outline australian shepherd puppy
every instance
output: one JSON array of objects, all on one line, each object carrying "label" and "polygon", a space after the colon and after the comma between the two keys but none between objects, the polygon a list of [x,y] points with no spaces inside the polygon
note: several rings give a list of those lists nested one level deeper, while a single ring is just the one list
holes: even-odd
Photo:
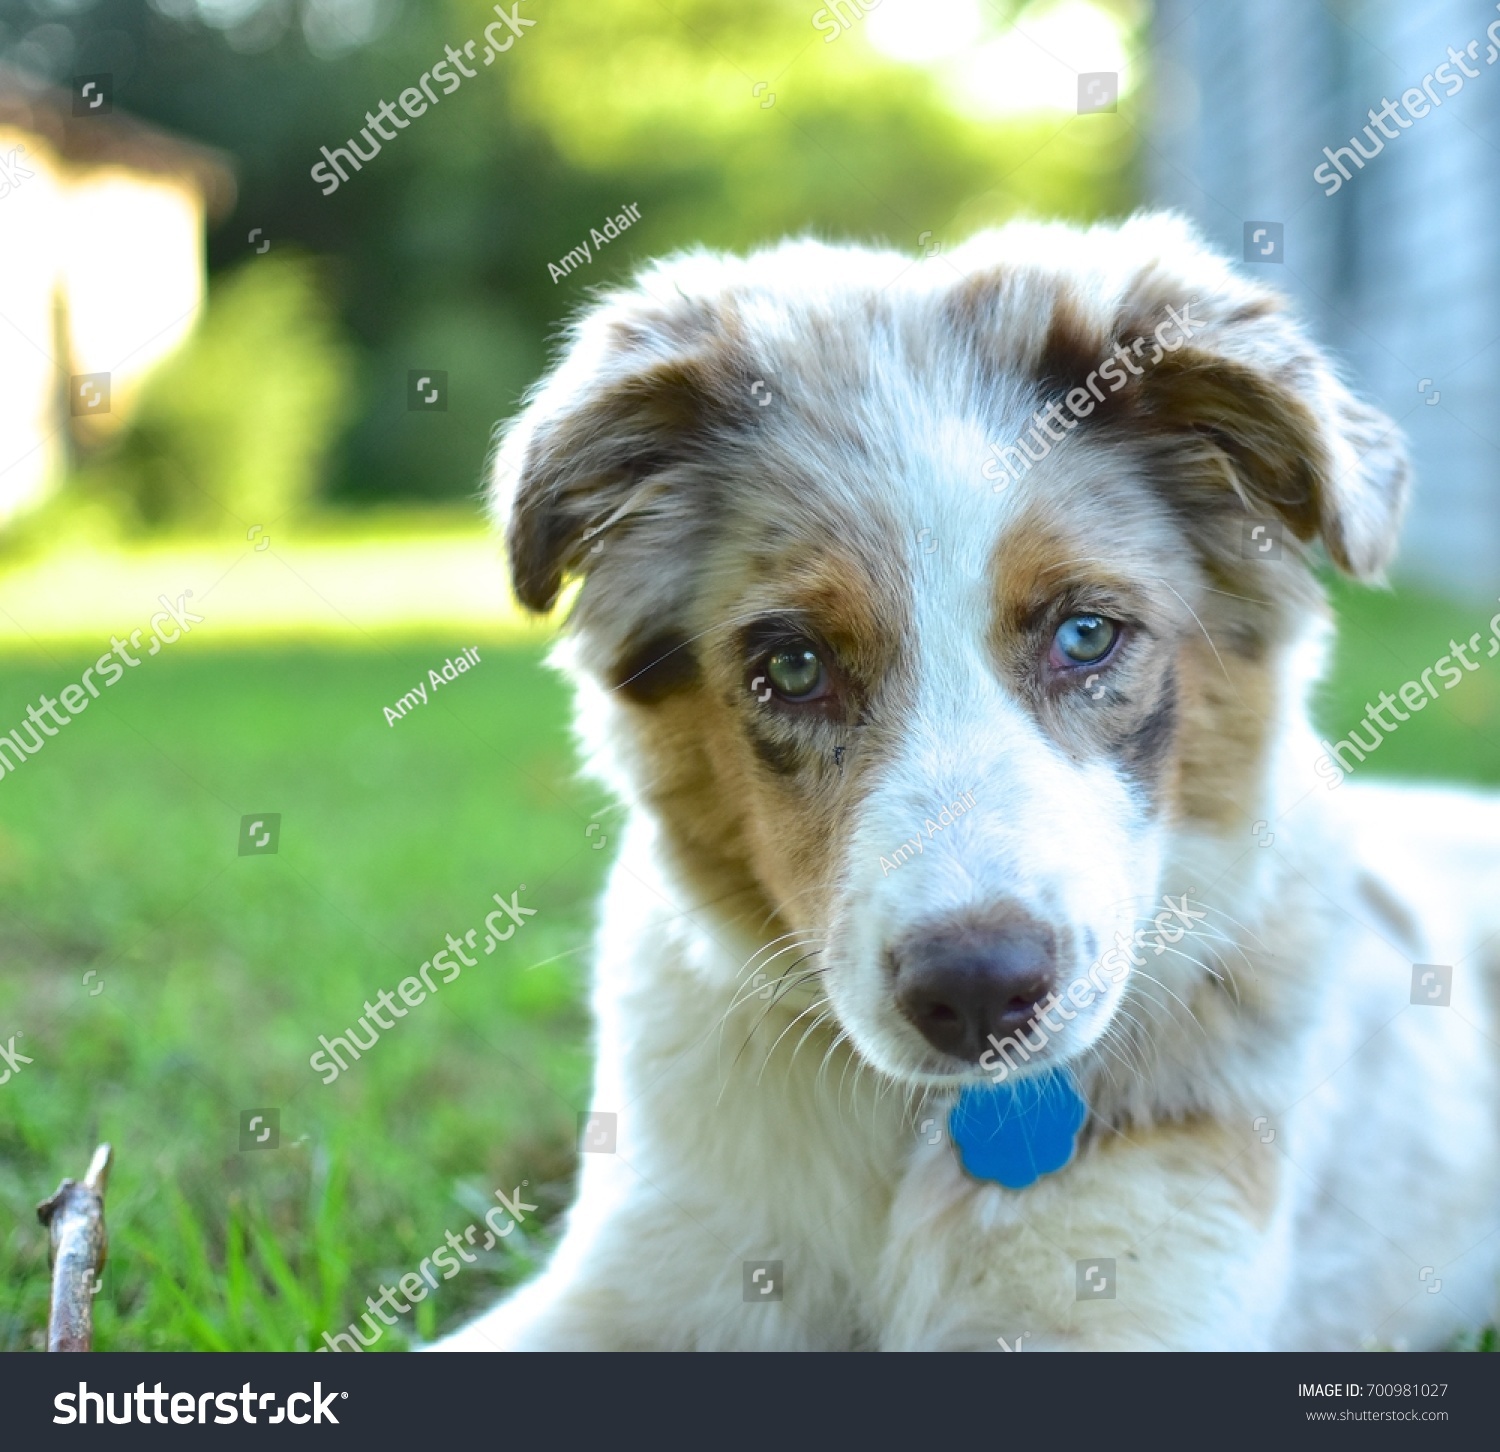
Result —
[{"label": "australian shepherd puppy", "polygon": [[1500,1251],[1500,808],[1472,794],[1347,783],[1308,722],[1331,628],[1314,552],[1357,579],[1377,579],[1396,546],[1408,475],[1393,424],[1352,395],[1271,291],[1239,275],[1174,217],[1143,215],[1116,227],[1009,225],[932,259],[799,240],[742,259],[698,252],[661,262],[591,308],[503,441],[494,488],[519,601],[544,613],[577,581],[559,661],[577,684],[579,732],[592,768],[624,801],[627,822],[602,907],[594,973],[597,1073],[577,1199],[546,1271],[444,1345],[480,1349],[1438,1348],[1494,1318]]}]

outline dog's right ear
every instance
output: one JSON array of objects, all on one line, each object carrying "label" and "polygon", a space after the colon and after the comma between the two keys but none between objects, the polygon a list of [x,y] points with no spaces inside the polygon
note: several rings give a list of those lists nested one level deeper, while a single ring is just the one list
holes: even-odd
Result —
[{"label": "dog's right ear", "polygon": [[634,289],[608,295],[573,326],[559,366],[531,393],[523,410],[503,434],[493,473],[490,511],[504,523],[514,592],[524,607],[539,614],[553,608],[568,576],[586,573],[606,531],[616,539],[656,521],[689,522],[697,512],[692,507],[693,463],[708,459],[725,434],[749,416],[750,377],[735,346],[734,314],[721,299],[670,292],[659,272]]}]

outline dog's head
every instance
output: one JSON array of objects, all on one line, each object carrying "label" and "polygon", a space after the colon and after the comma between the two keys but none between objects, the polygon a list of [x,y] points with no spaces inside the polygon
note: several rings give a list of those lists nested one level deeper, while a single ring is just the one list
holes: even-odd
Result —
[{"label": "dog's head", "polygon": [[1322,602],[1306,557],[1315,541],[1348,573],[1375,576],[1393,551],[1406,485],[1402,452],[1388,421],[1354,400],[1268,291],[1239,277],[1174,218],[1143,217],[1114,228],[1010,226],[932,261],[800,241],[740,260],[696,253],[657,265],[584,315],[561,362],[505,437],[495,484],[517,596],[535,612],[552,608],[570,577],[582,577],[571,620],[579,671],[603,718],[618,785],[656,820],[675,875],[720,910],[821,949],[821,982],[842,1027],[868,1062],[907,1081],[948,1082],[994,1066],[992,1048],[1026,1029],[1056,994],[1066,1021],[1039,1060],[1073,1058],[1100,1038],[1129,982],[1131,959],[1109,949],[1157,909],[1162,863],[1176,841],[1246,832],[1279,736],[1300,720],[1306,673],[1290,663]]}]

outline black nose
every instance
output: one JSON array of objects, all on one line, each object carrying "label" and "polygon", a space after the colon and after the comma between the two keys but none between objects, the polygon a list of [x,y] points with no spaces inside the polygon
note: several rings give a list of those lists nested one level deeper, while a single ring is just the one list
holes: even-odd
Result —
[{"label": "black nose", "polygon": [[913,935],[891,951],[896,968],[894,995],[900,1010],[934,1047],[955,1058],[974,1063],[989,1046],[989,1035],[1000,1041],[1026,1028],[1053,987],[1056,967],[1056,938],[1052,928],[1027,916],[1014,915],[979,926],[963,925]]}]

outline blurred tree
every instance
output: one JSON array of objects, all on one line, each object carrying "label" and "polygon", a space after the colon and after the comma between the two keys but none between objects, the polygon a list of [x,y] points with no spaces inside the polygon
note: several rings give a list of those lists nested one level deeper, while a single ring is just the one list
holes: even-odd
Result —
[{"label": "blurred tree", "polygon": [[304,259],[285,256],[244,262],[214,279],[204,320],[185,347],[148,379],[132,425],[117,445],[82,465],[77,483],[82,493],[107,503],[127,524],[244,533],[253,523],[266,527],[317,494],[331,444],[346,422],[352,393],[348,349],[340,343],[316,268]]},{"label": "blurred tree", "polygon": [[[594,287],[617,280],[647,256],[699,242],[742,249],[794,232],[881,239],[911,253],[1022,211],[1082,217],[1126,209],[1135,198],[1135,131],[1128,116],[983,115],[960,104],[935,68],[876,49],[864,31],[877,15],[830,36],[811,0],[607,0],[522,0],[519,15],[537,21],[506,51],[382,145],[381,153],[327,197],[310,174],[324,147],[345,146],[383,101],[390,101],[496,20],[493,5],[477,0],[0,0],[0,51],[60,78],[98,70],[116,75],[116,105],[233,153],[241,164],[238,208],[211,240],[210,267],[224,270],[253,252],[248,232],[328,258],[328,292],[357,349],[351,422],[331,458],[324,493],[337,500],[463,497],[478,489],[491,430],[542,368],[548,338]],[[559,284],[547,268],[627,203],[639,205],[641,221]],[[448,371],[452,396],[445,414],[408,412],[405,387],[409,369]],[[971,5],[991,36],[1034,7],[1021,0]],[[1137,0],[1096,0],[1137,24]],[[934,0],[933,26],[961,0]]]}]

